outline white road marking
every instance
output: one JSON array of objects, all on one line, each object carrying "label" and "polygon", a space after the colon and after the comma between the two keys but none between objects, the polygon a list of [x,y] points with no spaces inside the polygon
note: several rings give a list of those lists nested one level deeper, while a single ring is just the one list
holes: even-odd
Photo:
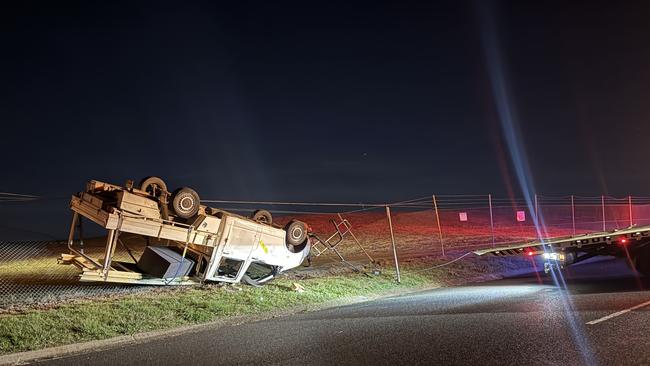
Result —
[{"label": "white road marking", "polygon": [[600,323],[619,316],[637,309],[650,305],[650,301],[645,302],[624,310],[614,313],[598,319],[590,321],[586,323],[588,325],[592,325]]}]

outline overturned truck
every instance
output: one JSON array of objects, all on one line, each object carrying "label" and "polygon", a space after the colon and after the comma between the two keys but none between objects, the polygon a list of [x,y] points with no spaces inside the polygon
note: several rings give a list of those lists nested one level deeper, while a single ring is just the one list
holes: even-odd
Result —
[{"label": "overturned truck", "polygon": [[[131,180],[124,187],[93,180],[88,182],[84,191],[72,196],[70,203],[73,214],[68,241],[68,253],[60,254],[59,263],[75,265],[81,270],[80,281],[157,285],[190,285],[211,281],[236,283],[241,281],[254,285],[263,284],[282,272],[299,266],[310,253],[309,227],[301,221],[292,220],[284,226],[275,225],[270,212],[257,209],[250,218],[200,204],[199,195],[192,189],[185,187],[170,192],[163,180],[157,177],[147,177],[136,188]],[[81,231],[81,221],[85,218],[108,230],[103,256],[97,260],[84,252]],[[118,244],[124,245],[120,237],[124,232],[144,237],[147,243],[139,259],[133,258],[135,263],[113,260]],[[148,245],[151,240],[155,241],[156,245]]]}]

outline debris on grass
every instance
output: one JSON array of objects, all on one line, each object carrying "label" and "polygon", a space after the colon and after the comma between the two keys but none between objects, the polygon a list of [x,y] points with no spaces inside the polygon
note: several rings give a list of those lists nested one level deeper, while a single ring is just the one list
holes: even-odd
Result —
[{"label": "debris on grass", "polygon": [[305,291],[305,288],[301,285],[295,282],[293,282],[293,290],[299,293],[301,293]]}]

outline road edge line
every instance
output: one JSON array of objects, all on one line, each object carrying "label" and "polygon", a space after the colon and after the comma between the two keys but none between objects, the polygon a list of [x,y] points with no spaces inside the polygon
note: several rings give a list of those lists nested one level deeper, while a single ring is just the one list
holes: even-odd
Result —
[{"label": "road edge line", "polygon": [[625,314],[634,310],[642,308],[647,306],[650,305],[650,300],[645,302],[626,309],[613,313],[604,317],[599,318],[588,322],[585,324],[590,325],[594,325],[608,320]]}]

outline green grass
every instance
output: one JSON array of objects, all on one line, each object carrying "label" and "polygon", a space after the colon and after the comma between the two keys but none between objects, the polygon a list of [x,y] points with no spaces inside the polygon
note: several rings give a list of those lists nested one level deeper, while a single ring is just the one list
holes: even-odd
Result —
[{"label": "green grass", "polygon": [[[264,314],[274,311],[286,311],[300,306],[317,304],[349,297],[377,295],[397,289],[417,288],[432,283],[432,278],[414,274],[403,274],[401,286],[395,282],[393,274],[386,270],[384,274],[372,277],[356,274],[334,276],[296,281],[285,279],[278,279],[260,288],[238,285],[241,290],[228,286],[222,287],[212,286],[153,292],[97,301],[85,300],[46,310],[31,310],[18,314],[0,315],[0,354],[17,352],[137,333],[206,322],[237,315]],[[307,290],[301,293],[292,290],[292,282],[299,282]]]}]

